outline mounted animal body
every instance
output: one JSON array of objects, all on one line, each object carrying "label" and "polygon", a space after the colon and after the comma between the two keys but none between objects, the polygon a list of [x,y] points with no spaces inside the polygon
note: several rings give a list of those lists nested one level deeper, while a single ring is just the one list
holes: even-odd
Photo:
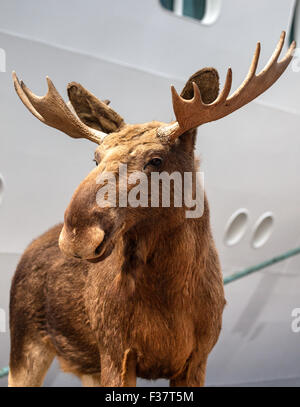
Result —
[{"label": "mounted animal body", "polygon": [[207,359],[219,336],[225,302],[221,270],[210,227],[208,204],[205,197],[203,217],[191,219],[185,217],[185,207],[120,207],[99,207],[95,198],[101,186],[97,181],[99,175],[109,170],[118,178],[119,163],[127,164],[129,174],[139,171],[150,177],[154,172],[181,173],[198,171],[194,151],[196,127],[204,123],[219,119],[242,107],[270,87],[284,71],[290,62],[295,45],[291,46],[283,60],[277,62],[284,42],[284,32],[271,59],[260,75],[256,75],[260,47],[258,45],[247,77],[238,90],[229,97],[231,85],[231,70],[228,71],[224,87],[220,94],[218,73],[212,68],[202,69],[190,78],[180,96],[172,87],[173,104],[176,121],[170,124],[159,122],[129,125],[105,103],[99,100],[76,82],[68,86],[69,99],[76,113],[69,109],[48,78],[48,95],[38,98],[14,75],[15,88],[25,106],[41,121],[64,132],[74,138],[86,138],[98,144],[95,154],[97,165],[78,187],[65,213],[64,224],[56,226],[34,241],[22,256],[12,283],[10,309],[11,347],[9,386],[40,386],[54,357],[58,357],[64,371],[73,373],[80,377],[85,385],[108,386],[135,385],[136,376],[148,379],[167,378],[173,386],[200,386],[204,384]]}]

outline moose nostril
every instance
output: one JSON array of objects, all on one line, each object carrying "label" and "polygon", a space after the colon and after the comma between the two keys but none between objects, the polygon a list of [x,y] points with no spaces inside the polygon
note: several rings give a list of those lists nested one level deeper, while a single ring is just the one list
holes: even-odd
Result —
[{"label": "moose nostril", "polygon": [[103,249],[104,246],[107,239],[107,236],[105,235],[103,240],[102,241],[97,247],[95,250],[95,255],[98,256],[102,253]]},{"label": "moose nostril", "polygon": [[97,247],[95,251],[95,255],[99,255],[101,252],[103,245],[103,240]]},{"label": "moose nostril", "polygon": [[99,256],[102,253],[103,249],[104,246],[107,239],[107,236],[103,230],[101,230],[101,234],[100,232],[97,237],[98,237],[98,242],[100,241],[99,245],[96,248],[94,252],[95,256]]}]

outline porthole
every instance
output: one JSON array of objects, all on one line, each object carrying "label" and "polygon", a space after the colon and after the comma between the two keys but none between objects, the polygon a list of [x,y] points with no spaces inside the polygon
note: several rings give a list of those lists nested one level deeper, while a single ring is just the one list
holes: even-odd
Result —
[{"label": "porthole", "polygon": [[252,242],[252,246],[256,249],[261,247],[266,244],[270,237],[272,233],[274,221],[274,217],[272,213],[270,212],[266,212],[259,218],[255,224],[253,233]]},{"label": "porthole", "polygon": [[181,17],[185,17],[200,21],[202,24],[207,25],[213,24],[218,18],[221,10],[221,6],[222,0],[159,0],[162,7],[172,12],[176,15]]},{"label": "porthole", "polygon": [[245,234],[247,229],[248,219],[248,213],[247,209],[240,209],[238,210],[232,214],[227,223],[225,233],[224,241],[226,245],[231,246],[235,245],[239,242],[240,242],[243,237]]}]

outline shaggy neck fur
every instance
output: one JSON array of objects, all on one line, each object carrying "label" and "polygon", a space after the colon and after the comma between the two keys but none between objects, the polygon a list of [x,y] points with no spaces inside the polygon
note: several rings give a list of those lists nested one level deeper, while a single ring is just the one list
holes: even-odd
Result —
[{"label": "shaggy neck fur", "polygon": [[[209,211],[207,203],[205,198],[205,208],[202,217],[198,219],[185,219],[184,211],[176,208],[173,224],[169,219],[160,218],[140,223],[128,231],[123,237],[123,263],[120,275],[120,282],[125,285],[127,294],[132,295],[137,289],[142,297],[147,296],[153,304],[153,292],[159,301],[170,300],[169,293],[175,297],[187,287],[187,282],[192,281],[189,277],[194,273],[205,263],[208,252],[210,238]],[[199,236],[200,241],[194,239],[195,234]],[[188,251],[191,255],[187,256],[181,255]]]}]

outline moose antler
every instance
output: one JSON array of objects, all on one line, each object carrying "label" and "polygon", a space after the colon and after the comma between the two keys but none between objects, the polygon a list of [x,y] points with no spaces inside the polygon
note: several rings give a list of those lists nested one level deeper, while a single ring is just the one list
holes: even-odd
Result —
[{"label": "moose antler", "polygon": [[283,59],[279,63],[277,61],[284,44],[285,36],[284,30],[281,34],[280,39],[274,52],[264,69],[257,76],[256,73],[260,52],[260,43],[257,44],[253,59],[248,73],[245,79],[238,89],[228,98],[232,82],[232,72],[230,68],[228,70],[224,87],[217,99],[213,103],[207,104],[203,103],[198,86],[193,82],[194,97],[189,100],[183,99],[177,92],[173,86],[171,86],[173,107],[177,122],[167,126],[159,128],[158,133],[159,137],[166,137],[170,140],[174,140],[183,133],[202,124],[219,119],[226,116],[250,102],[269,88],[283,73],[289,64],[293,56],[293,52],[296,46],[295,40],[293,41]]},{"label": "moose antler", "polygon": [[15,72],[13,72],[13,82],[17,93],[23,103],[34,116],[47,125],[57,129],[67,134],[73,138],[84,138],[96,143],[100,144],[106,135],[106,133],[96,130],[84,124],[80,120],[67,106],[63,99],[57,91],[49,77],[46,78],[48,85],[48,91],[46,95],[42,97],[37,96],[29,89],[26,86],[23,82],[19,82]]}]

